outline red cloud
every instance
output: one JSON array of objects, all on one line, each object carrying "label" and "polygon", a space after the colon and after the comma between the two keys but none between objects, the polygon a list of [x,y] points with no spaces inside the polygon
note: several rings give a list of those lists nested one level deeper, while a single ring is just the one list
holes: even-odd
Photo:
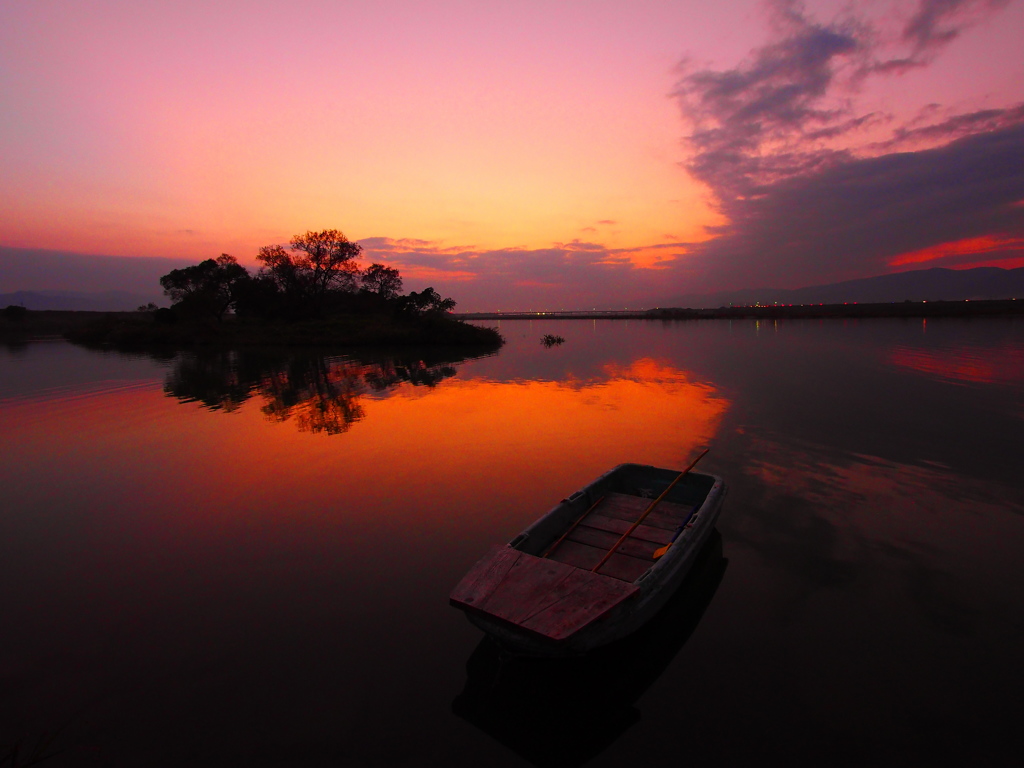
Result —
[{"label": "red cloud", "polygon": [[999,266],[1007,266],[1004,262],[1010,260],[1020,260],[1024,255],[1018,253],[1024,250],[1024,238],[1006,237],[987,235],[942,243],[917,250],[900,254],[889,262],[890,266],[897,266],[955,259],[961,262],[968,261],[970,266],[980,266],[977,259],[964,259],[960,257],[978,256],[995,253],[1007,253],[1007,256],[988,262]]}]

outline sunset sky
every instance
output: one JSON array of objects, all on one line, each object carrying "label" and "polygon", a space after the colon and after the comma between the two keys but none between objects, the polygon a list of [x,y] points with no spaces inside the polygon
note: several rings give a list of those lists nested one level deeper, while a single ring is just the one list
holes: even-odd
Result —
[{"label": "sunset sky", "polygon": [[[652,306],[678,295],[751,287],[798,287],[930,266],[1024,265],[1024,1],[900,0],[855,3],[662,0],[563,2],[413,1],[173,2],[35,0],[0,5],[0,252],[30,259],[42,252],[198,260],[228,252],[253,267],[257,249],[312,229],[338,228],[363,245],[366,259],[399,266],[410,289],[430,285],[459,300],[459,310]],[[62,287],[13,270],[0,278],[0,291]]]}]

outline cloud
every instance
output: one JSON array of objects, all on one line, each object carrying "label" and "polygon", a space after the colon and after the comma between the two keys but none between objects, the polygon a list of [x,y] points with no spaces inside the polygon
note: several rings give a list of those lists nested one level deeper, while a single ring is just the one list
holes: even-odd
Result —
[{"label": "cloud", "polygon": [[953,115],[942,121],[924,125],[919,124],[939,111],[937,105],[930,105],[922,111],[922,115],[906,125],[898,127],[892,131],[892,137],[887,141],[868,145],[868,151],[878,151],[905,150],[921,146],[931,146],[966,136],[1012,127],[1024,121],[1024,104],[1002,109],[988,109],[967,113]]},{"label": "cloud", "polygon": [[[1024,129],[1024,121],[1010,127],[961,138],[941,147],[846,161],[821,170],[777,182],[761,194],[730,204],[730,223],[718,230],[718,236],[692,249],[710,273],[723,278],[742,275],[743,287],[766,286],[793,287],[888,272],[902,254],[920,251],[939,244],[997,235],[1005,241],[1024,237]],[[989,256],[991,248],[979,246],[977,254]],[[912,267],[930,266],[919,262]]]},{"label": "cloud", "polygon": [[[576,240],[536,249],[523,248],[483,249],[412,238],[371,237],[358,241],[363,248],[362,265],[379,262],[400,268],[407,290],[419,290],[428,286],[456,299],[460,311],[599,307],[597,308],[647,307],[651,296],[664,295],[665,270],[657,268],[661,253],[669,260],[686,249],[688,244],[675,242],[656,243],[635,248],[612,249],[590,241]],[[159,277],[176,268],[193,265],[197,260],[95,255],[0,246],[0,293],[43,290],[100,291],[120,290],[160,297]]]},{"label": "cloud", "polygon": [[917,11],[909,20],[903,30],[902,39],[913,46],[914,56],[922,57],[940,49],[954,40],[964,31],[986,17],[992,12],[1006,6],[1010,0],[988,0],[982,3],[975,0],[922,0]]},{"label": "cloud", "polygon": [[937,104],[926,105],[911,119],[895,126],[892,116],[858,109],[858,96],[870,78],[896,76],[910,68],[925,67],[959,34],[1007,3],[977,0],[921,0],[895,36],[862,16],[846,15],[826,24],[809,18],[799,3],[781,0],[768,3],[773,38],[732,69],[716,70],[684,64],[673,95],[690,130],[686,140],[691,155],[685,165],[690,174],[707,185],[727,223],[708,230],[713,238],[689,249],[684,269],[707,280],[711,287],[798,286],[886,272],[902,252],[922,252],[938,244],[990,236],[1013,239],[1020,235],[1024,208],[1013,205],[1024,198],[1024,105],[956,113]]},{"label": "cloud", "polygon": [[833,138],[856,127],[849,119],[847,106],[830,98],[833,84],[843,68],[863,55],[866,44],[859,38],[863,31],[853,22],[829,25],[816,24],[804,18],[794,3],[773,3],[771,7],[774,25],[783,36],[753,52],[749,60],[735,69],[720,71],[683,67],[684,73],[673,93],[692,131],[686,140],[693,154],[686,167],[694,177],[708,184],[725,207],[733,200],[751,195],[757,186],[812,169],[828,160],[832,153],[809,144],[809,138]]},{"label": "cloud", "polygon": [[990,256],[1021,259],[1024,255],[1024,238],[985,235],[980,237],[969,238],[948,242],[918,250],[900,254],[889,264],[896,266],[926,262],[934,263],[939,262],[945,265],[959,263],[964,256],[974,259],[981,254]]},{"label": "cloud", "polygon": [[81,254],[72,252],[0,246],[0,292],[49,290],[94,292],[115,290],[160,295],[159,277],[172,270],[194,264],[195,260],[148,257],[129,257]]},{"label": "cloud", "polygon": [[598,243],[576,240],[539,249],[513,248],[483,250],[470,247],[448,246],[438,242],[377,237],[360,240],[366,261],[385,261],[401,270],[408,290],[429,286],[458,299],[460,311],[599,307],[604,308],[639,307],[653,295],[663,294],[665,276],[648,254],[669,251],[681,252],[689,246],[684,243],[657,243],[634,248],[612,249]]}]

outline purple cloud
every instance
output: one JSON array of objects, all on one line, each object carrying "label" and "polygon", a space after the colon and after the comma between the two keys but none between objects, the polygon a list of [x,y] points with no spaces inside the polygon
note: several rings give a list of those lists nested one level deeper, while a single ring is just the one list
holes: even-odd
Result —
[{"label": "purple cloud", "polygon": [[724,285],[739,287],[795,287],[888,272],[890,262],[899,254],[920,250],[936,244],[995,234],[1007,237],[1024,237],[1024,119],[1012,126],[960,138],[943,146],[915,152],[894,153],[837,163],[825,169],[779,181],[760,194],[730,204],[731,222],[717,231],[718,236],[692,249],[707,271]]},{"label": "purple cloud", "polygon": [[451,295],[459,301],[458,310],[579,308],[584,307],[614,308],[647,306],[651,296],[665,294],[667,276],[665,270],[636,267],[632,257],[642,251],[685,250],[686,243],[658,243],[637,248],[610,249],[600,244],[578,240],[539,249],[513,248],[487,250],[446,247],[439,243],[381,238],[369,238],[359,241],[364,249],[364,258],[371,261],[383,261],[400,269],[405,277],[406,288],[418,290],[429,285],[445,295]]},{"label": "purple cloud", "polygon": [[977,0],[922,0],[917,11],[904,27],[902,36],[904,41],[912,44],[915,56],[921,56],[941,48],[954,40],[965,30],[993,12],[1006,6],[1010,0],[986,0],[982,3]]},{"label": "purple cloud", "polygon": [[[1024,105],[954,114],[932,104],[904,125],[890,126],[891,116],[856,112],[856,96],[869,77],[894,76],[910,67],[927,66],[958,34],[1007,3],[976,0],[921,0],[903,28],[896,44],[910,50],[894,56],[890,41],[865,19],[848,15],[826,25],[808,18],[798,3],[782,0],[769,3],[775,37],[734,69],[720,70],[685,68],[673,94],[691,130],[686,140],[691,152],[686,170],[709,187],[727,224],[709,230],[713,238],[691,249],[683,274],[700,274],[715,287],[796,286],[887,272],[893,256],[953,239],[990,235],[1017,236],[1022,227],[1024,188],[1022,161]],[[882,128],[890,130],[887,139],[876,138]]]}]

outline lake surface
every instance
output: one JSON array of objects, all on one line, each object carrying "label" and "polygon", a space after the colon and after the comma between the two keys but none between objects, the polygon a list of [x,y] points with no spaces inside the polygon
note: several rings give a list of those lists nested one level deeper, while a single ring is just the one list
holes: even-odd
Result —
[{"label": "lake surface", "polygon": [[[54,341],[0,349],[0,744],[29,746],[58,730],[49,766],[298,766],[751,765],[775,757],[816,765],[1008,764],[1024,750],[1019,728],[1024,677],[1024,321],[961,321],[503,321],[508,344],[495,356],[459,361],[440,355],[361,358],[257,351],[158,358],[91,351]],[[629,461],[681,468],[705,445],[712,449],[697,469],[725,477],[729,492],[712,549],[662,617],[638,637],[598,658],[565,664],[531,664],[499,656],[447,601],[449,591],[490,545],[508,540],[560,499],[616,464]],[[563,345],[545,349],[539,342],[546,332],[566,337]]]}]

